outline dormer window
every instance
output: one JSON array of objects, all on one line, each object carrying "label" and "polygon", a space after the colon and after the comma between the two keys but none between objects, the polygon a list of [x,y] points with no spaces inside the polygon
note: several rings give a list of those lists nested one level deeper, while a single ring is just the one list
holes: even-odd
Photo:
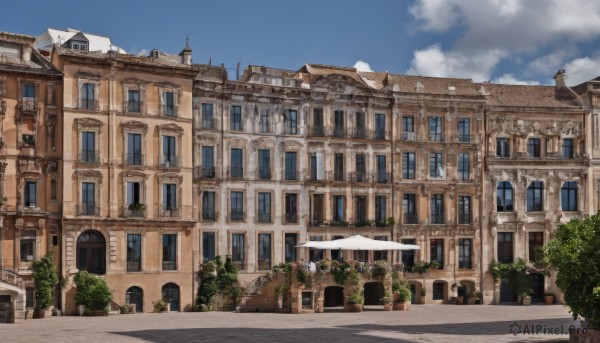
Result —
[{"label": "dormer window", "polygon": [[72,41],[71,44],[71,49],[76,50],[88,52],[88,46],[87,42],[79,41]]},{"label": "dormer window", "polygon": [[21,58],[20,47],[17,45],[10,44],[6,43],[2,43],[1,45],[0,43],[0,55],[7,56],[5,57],[19,59]]}]

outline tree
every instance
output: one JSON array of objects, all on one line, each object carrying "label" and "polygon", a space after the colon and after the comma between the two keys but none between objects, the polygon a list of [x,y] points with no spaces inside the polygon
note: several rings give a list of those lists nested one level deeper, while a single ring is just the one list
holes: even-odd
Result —
[{"label": "tree", "polygon": [[574,318],[582,317],[591,329],[600,330],[600,248],[600,215],[598,214],[583,219],[575,219],[566,224],[560,225],[556,232],[554,239],[549,242],[545,249],[545,259],[551,268],[557,270],[557,279],[556,283],[563,293],[565,302],[570,308]]},{"label": "tree", "polygon": [[47,310],[52,304],[53,290],[58,281],[58,277],[55,265],[53,252],[49,252],[39,260],[33,261],[32,266],[34,279],[35,291],[36,291],[35,296],[36,300],[35,307],[36,310]]},{"label": "tree", "polygon": [[112,292],[108,287],[105,280],[97,277],[85,271],[80,271],[75,275],[74,279],[77,289],[75,300],[78,305],[84,305],[91,310],[104,310],[112,299]]}]

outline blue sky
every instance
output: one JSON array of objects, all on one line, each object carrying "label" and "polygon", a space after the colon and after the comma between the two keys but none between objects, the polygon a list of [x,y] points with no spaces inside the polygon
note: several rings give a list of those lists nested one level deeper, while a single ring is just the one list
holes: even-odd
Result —
[{"label": "blue sky", "polygon": [[73,28],[110,37],[114,44],[134,54],[147,52],[153,48],[177,54],[185,44],[185,38],[188,33],[195,63],[222,63],[233,71],[238,61],[243,67],[253,64],[296,70],[306,63],[319,63],[352,67],[359,61],[356,68],[431,76],[472,78],[477,81],[491,81],[501,83],[551,84],[553,74],[560,68],[566,68],[569,84],[576,84],[600,75],[600,0],[445,0],[379,1],[337,0],[278,0],[168,1],[140,0],[58,1],[9,1],[2,4],[0,15],[0,31],[38,35],[49,27],[60,29]]}]

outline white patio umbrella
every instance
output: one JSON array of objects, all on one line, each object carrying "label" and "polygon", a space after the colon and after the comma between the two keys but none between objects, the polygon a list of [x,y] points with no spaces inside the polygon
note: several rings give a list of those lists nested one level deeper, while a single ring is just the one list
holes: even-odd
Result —
[{"label": "white patio umbrella", "polygon": [[298,246],[300,247],[313,248],[317,249],[346,250],[374,250],[378,251],[383,250],[416,250],[421,248],[417,245],[404,244],[392,241],[384,241],[371,239],[360,235],[355,235],[346,238],[328,241],[310,241]]}]

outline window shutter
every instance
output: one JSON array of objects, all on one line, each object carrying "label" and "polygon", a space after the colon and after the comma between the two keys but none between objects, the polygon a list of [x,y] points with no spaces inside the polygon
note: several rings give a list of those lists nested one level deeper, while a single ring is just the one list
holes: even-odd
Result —
[{"label": "window shutter", "polygon": [[323,152],[316,152],[317,168],[317,178],[318,180],[322,180],[324,179],[324,175],[323,156]]}]

